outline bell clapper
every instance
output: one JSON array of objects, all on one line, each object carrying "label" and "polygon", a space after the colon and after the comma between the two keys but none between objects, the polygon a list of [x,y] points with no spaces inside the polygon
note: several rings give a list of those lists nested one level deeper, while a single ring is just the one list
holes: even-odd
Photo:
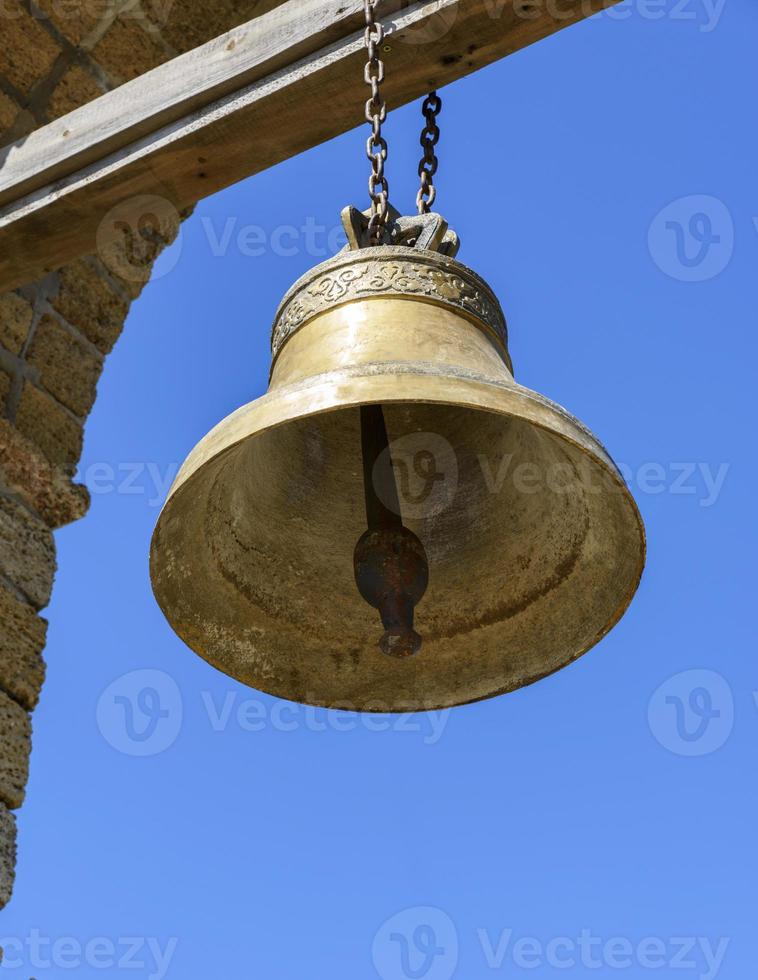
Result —
[{"label": "bell clapper", "polygon": [[414,629],[414,610],[426,591],[429,577],[428,560],[422,544],[416,535],[403,525],[389,447],[386,424],[381,406],[373,405],[360,408],[365,500],[368,529],[358,542],[354,554],[355,580],[361,595],[370,605],[379,610],[385,632],[378,644],[383,653],[396,658],[408,658],[419,652],[423,640]]}]

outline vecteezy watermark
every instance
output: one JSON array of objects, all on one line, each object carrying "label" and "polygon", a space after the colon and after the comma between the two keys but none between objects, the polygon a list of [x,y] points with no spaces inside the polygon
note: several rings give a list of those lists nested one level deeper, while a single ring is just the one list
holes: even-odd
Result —
[{"label": "vecteezy watermark", "polygon": [[713,942],[705,937],[645,937],[636,941],[624,936],[603,937],[595,935],[591,929],[582,929],[578,936],[557,936],[546,940],[532,936],[516,936],[515,931],[509,928],[492,937],[486,929],[477,929],[477,938],[486,963],[490,969],[508,972],[514,967],[526,970],[549,967],[558,970],[566,970],[579,967],[589,970],[622,970],[636,967],[646,969],[691,970],[699,980],[715,980],[722,966],[730,940],[722,937]]},{"label": "vecteezy watermark", "polygon": [[[478,460],[487,489],[492,495],[511,490],[519,494],[532,495],[544,492],[566,495],[579,492],[590,495],[605,492],[618,492],[619,484],[608,475],[585,463],[577,467],[565,462],[538,463],[532,460],[516,462],[513,454],[504,454],[498,457],[479,456]],[[673,462],[666,464],[655,462],[646,462],[634,467],[624,463],[617,464],[622,479],[634,494],[658,496],[664,494],[695,497],[701,507],[711,507],[716,503],[723,489],[730,467],[728,463],[712,464],[700,462]]]},{"label": "vecteezy watermark", "polygon": [[[442,436],[433,432],[411,433],[394,440],[377,458],[373,473],[373,482],[378,495],[387,508],[394,509],[397,501],[403,518],[414,519],[433,517],[447,509],[452,503],[458,489],[458,464],[456,454],[451,444]],[[397,500],[389,494],[386,482],[380,477],[385,470],[388,455],[394,475]]]},{"label": "vecteezy watermark", "polygon": [[14,0],[0,0],[0,20],[10,20],[29,15],[39,20],[53,19],[57,23],[73,20],[88,20],[94,25],[92,30],[101,32],[117,16],[124,20],[133,19],[144,24],[148,32],[166,24],[175,0],[142,0],[142,4],[136,4],[131,0],[47,0],[43,9],[34,4],[29,5],[28,13],[23,5]]},{"label": "vecteezy watermark", "polygon": [[[445,438],[434,433],[415,433],[395,439],[378,459],[375,468],[381,474],[387,451],[391,459],[401,513],[408,518],[419,519],[438,515],[453,503],[459,486],[459,462],[457,453]],[[529,495],[545,491],[556,493],[618,491],[618,482],[601,478],[587,470],[576,470],[567,463],[538,464],[533,461],[517,461],[514,454],[488,455],[478,454],[475,461],[481,475],[483,490],[492,496],[506,491]],[[692,498],[700,508],[710,508],[719,501],[731,468],[729,463],[689,462],[651,462],[634,465],[618,463],[620,475],[633,493],[648,496],[672,495]],[[86,462],[76,477],[86,485],[93,497],[112,495],[139,498],[151,508],[161,508],[180,469],[180,463],[147,461],[103,462]],[[388,507],[394,506],[383,480],[377,477],[374,482],[379,496]]]},{"label": "vecteezy watermark", "polygon": [[78,478],[85,483],[92,496],[102,496],[112,494],[145,497],[148,507],[160,507],[164,502],[180,468],[178,463],[161,464],[150,461],[146,462],[122,462],[118,463],[102,462],[89,463],[80,471]]},{"label": "vecteezy watermark", "polygon": [[[99,257],[111,272],[129,282],[142,283],[165,276],[175,268],[180,259],[184,245],[180,214],[170,201],[156,195],[139,195],[122,201],[108,212],[98,227],[96,242]],[[269,228],[254,224],[240,224],[237,216],[228,216],[221,220],[204,214],[193,228],[201,234],[201,246],[206,248],[212,258],[223,258],[234,252],[246,258],[258,258],[269,254],[283,259],[305,254],[315,259],[325,259],[339,252],[348,242],[342,224],[327,226],[320,223],[312,216],[306,216],[299,226],[284,224]],[[170,242],[174,245],[168,255],[163,255],[154,269],[152,263]]]},{"label": "vecteezy watermark", "polygon": [[167,975],[179,941],[175,936],[164,942],[154,937],[94,937],[84,941],[72,936],[55,937],[45,936],[37,929],[33,929],[24,937],[0,937],[0,947],[3,951],[1,970],[68,971],[85,968],[95,970],[121,969],[126,970],[141,970],[146,980],[163,980]]},{"label": "vecteezy watermark", "polygon": [[[445,731],[450,715],[450,709],[391,713],[377,701],[370,712],[353,711],[347,707],[332,709],[262,697],[244,697],[237,691],[228,691],[217,697],[209,691],[201,691],[197,707],[198,713],[213,734],[235,730],[246,733],[258,733],[268,730],[283,733],[302,731],[314,733],[348,733],[361,730],[376,734],[389,733],[414,735],[428,747],[437,744]],[[96,721],[103,738],[116,750],[127,755],[141,757],[154,756],[172,747],[180,735],[186,706],[175,680],[161,670],[145,669],[130,672],[111,682],[97,701]]]},{"label": "vecteezy watermark", "polygon": [[633,492],[645,495],[655,495],[668,494],[695,497],[700,507],[709,508],[717,502],[723,489],[730,467],[730,463],[711,464],[704,462],[672,462],[665,465],[657,462],[646,462],[637,467],[631,467],[623,463],[617,465],[627,484]]},{"label": "vecteezy watermark", "polygon": [[[373,482],[378,495],[386,506],[393,510],[398,504],[403,517],[422,519],[437,516],[453,504],[458,490],[461,461],[449,441],[437,433],[419,432],[394,439],[378,458],[374,468]],[[541,462],[519,459],[515,453],[496,454],[477,454],[473,462],[480,473],[482,491],[493,496],[505,493],[532,495],[547,492],[564,496],[574,493],[591,494],[620,491],[620,481],[589,464],[575,465],[566,461]],[[647,495],[667,494],[695,497],[700,507],[708,508],[716,503],[724,487],[730,466],[727,462],[714,465],[703,462],[646,462],[634,467],[627,464],[618,464],[620,476],[632,492]],[[396,500],[391,495],[384,476],[388,454],[395,477]],[[466,464],[467,473],[473,472],[468,460]]]},{"label": "vecteezy watermark", "polygon": [[[634,17],[649,21],[667,20],[673,22],[681,22],[696,26],[701,33],[709,33],[715,29],[723,13],[726,0],[625,0],[598,12],[595,0],[581,0],[577,2],[561,0],[494,0],[484,0],[484,8],[490,19],[499,20],[506,14],[522,19],[531,20],[546,16],[558,22],[593,17],[597,20],[603,17],[621,21]],[[407,30],[409,38],[419,37],[418,44],[441,40],[455,25],[457,20],[457,8],[444,7],[419,25],[402,31],[402,40]],[[408,4],[413,0],[404,0]]]},{"label": "vecteezy watermark", "polygon": [[605,9],[597,16],[622,21],[635,17],[648,21],[658,21],[681,22],[696,27],[700,33],[710,33],[716,28],[724,11],[726,0],[621,0],[621,2]]},{"label": "vecteezy watermark", "polygon": [[[403,16],[409,9],[417,6],[417,0],[401,0],[399,12],[394,15],[398,29],[392,36],[388,36],[388,50],[384,53],[389,54],[395,41],[405,44],[418,46],[438,42],[452,30],[458,19],[458,5],[441,2],[428,4],[421,16],[408,21]],[[494,4],[498,0],[491,0]]]},{"label": "vecteezy watermark", "polygon": [[[621,21],[634,17],[647,21],[681,22],[696,27],[702,33],[711,33],[718,24],[725,8],[726,0],[623,0],[598,12],[595,0],[488,0],[484,0],[483,7],[487,16],[496,21],[507,16],[529,21],[547,17],[558,23],[593,17],[596,21],[603,17]],[[397,32],[388,36],[389,54],[395,41],[419,45],[438,42],[454,29],[458,21],[458,6],[440,0],[409,22],[401,16],[407,8],[414,6],[416,0],[402,0],[402,11],[396,18]],[[475,46],[468,53],[475,54]]]},{"label": "vecteezy watermark", "polygon": [[347,236],[341,224],[328,227],[320,223],[312,216],[307,216],[301,225],[279,225],[270,230],[255,224],[239,225],[238,218],[233,216],[226,217],[222,225],[216,225],[210,216],[202,216],[199,223],[213,258],[223,257],[234,251],[244,257],[257,258],[267,254],[288,258],[303,254],[316,259],[322,259],[334,255],[347,244]]},{"label": "vecteezy watermark", "polygon": [[260,698],[248,698],[240,699],[237,692],[227,692],[222,699],[215,699],[209,691],[200,694],[204,710],[213,732],[224,732],[232,725],[246,732],[259,732],[269,729],[280,732],[294,732],[300,730],[317,733],[329,732],[344,733],[362,730],[372,733],[400,733],[420,736],[424,745],[432,746],[438,743],[444,732],[451,714],[450,709],[410,711],[402,713],[392,713],[378,700],[371,704],[371,711],[356,711],[347,706],[331,709],[279,700],[264,700]]},{"label": "vecteezy watermark", "polygon": [[734,702],[730,686],[721,675],[711,670],[693,669],[676,674],[661,684],[651,697],[648,707],[648,724],[653,735],[663,747],[680,756],[696,757],[710,754],[723,746],[731,734],[734,722]]},{"label": "vecteezy watermark", "polygon": [[724,203],[715,197],[704,195],[690,195],[671,202],[656,215],[648,230],[648,246],[650,254],[659,269],[672,278],[684,282],[702,282],[715,278],[727,267],[734,251],[734,224],[729,210]]},{"label": "vecteezy watermark", "polygon": [[[477,928],[473,947],[479,966],[511,975],[514,969],[531,971],[540,968],[563,970],[582,968],[589,970],[621,970],[635,967],[653,970],[690,970],[698,980],[715,980],[724,962],[730,940],[724,936],[714,940],[700,936],[649,936],[637,939],[620,935],[605,937],[597,935],[589,928],[581,929],[577,935],[559,935],[548,938],[517,934],[513,928],[505,928],[495,933],[485,928]],[[417,906],[395,914],[383,923],[375,935],[372,946],[373,964],[381,980],[450,980],[456,973],[459,960],[459,935],[454,922],[446,912],[434,906]],[[467,974],[462,963],[460,975]]]},{"label": "vecteezy watermark", "polygon": [[455,973],[458,961],[458,939],[456,927],[448,915],[440,909],[428,906],[407,909],[392,916],[379,928],[373,940],[372,953],[373,964],[382,980],[450,980]]},{"label": "vecteezy watermark", "polygon": [[152,669],[144,669],[130,672],[113,681],[102,693],[97,703],[96,719],[99,730],[107,742],[119,752],[132,756],[144,757],[157,755],[173,745],[182,729],[183,703],[181,693],[174,679],[164,672]]}]

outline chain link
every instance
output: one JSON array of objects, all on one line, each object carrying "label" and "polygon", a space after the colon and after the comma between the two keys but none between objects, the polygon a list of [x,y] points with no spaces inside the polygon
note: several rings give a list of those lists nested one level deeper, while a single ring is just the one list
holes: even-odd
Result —
[{"label": "chain link", "polygon": [[[372,129],[366,145],[367,156],[373,168],[369,180],[369,194],[371,201],[371,216],[369,222],[369,238],[374,245],[381,243],[389,212],[389,186],[385,171],[388,154],[388,145],[382,134],[382,127],[387,117],[387,105],[381,93],[381,86],[385,78],[385,67],[379,53],[385,38],[384,27],[376,19],[376,11],[381,0],[364,0],[366,26],[365,41],[368,57],[364,72],[365,82],[371,89],[371,97],[366,101],[365,116]],[[416,199],[419,215],[430,213],[435,202],[437,194],[434,178],[438,170],[438,160],[435,150],[440,138],[440,130],[436,119],[442,110],[442,100],[434,90],[425,99],[422,109],[426,122],[419,141],[425,152],[419,164],[418,173],[422,183]]]},{"label": "chain link", "polygon": [[382,134],[382,124],[386,121],[387,107],[379,89],[385,77],[384,64],[379,55],[379,50],[385,38],[384,27],[374,19],[379,0],[364,0],[366,22],[365,39],[368,57],[364,75],[366,83],[371,89],[371,96],[366,104],[366,120],[372,125],[372,132],[367,141],[367,156],[372,165],[372,172],[369,181],[369,194],[372,202],[369,226],[369,235],[373,244],[379,244],[388,218],[389,200],[389,187],[385,172],[388,149],[387,143]]},{"label": "chain link", "polygon": [[434,90],[424,101],[422,111],[427,122],[421,134],[420,143],[424,150],[424,155],[419,164],[418,172],[421,179],[421,184],[417,199],[418,214],[422,215],[430,212],[435,201],[437,193],[434,184],[434,178],[438,169],[438,160],[435,150],[440,138],[440,130],[437,124],[437,115],[442,111],[442,100]]}]

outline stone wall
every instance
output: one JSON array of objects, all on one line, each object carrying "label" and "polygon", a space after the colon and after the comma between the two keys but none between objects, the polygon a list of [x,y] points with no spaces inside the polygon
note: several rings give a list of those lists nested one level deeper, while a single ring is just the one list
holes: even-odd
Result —
[{"label": "stone wall", "polygon": [[[16,856],[16,810],[23,804],[31,744],[31,715],[39,698],[45,671],[43,652],[47,623],[39,614],[49,601],[56,566],[53,530],[84,515],[88,505],[87,490],[71,483],[82,449],[84,424],[93,404],[104,359],[118,339],[130,306],[149,277],[149,266],[179,227],[162,225],[142,230],[138,244],[127,237],[114,247],[129,258],[123,263],[90,255],[6,295],[0,295],[0,908],[10,899]],[[4,146],[159,64],[279,4],[275,0],[103,0],[0,0],[0,146]],[[122,267],[133,271],[138,260],[145,274],[120,276]]]}]

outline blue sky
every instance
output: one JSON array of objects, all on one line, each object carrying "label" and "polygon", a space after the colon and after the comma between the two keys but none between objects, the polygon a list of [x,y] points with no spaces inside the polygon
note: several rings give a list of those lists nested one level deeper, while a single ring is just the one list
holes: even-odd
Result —
[{"label": "blue sky", "polygon": [[[758,275],[758,200],[755,108],[758,9],[750,0],[629,2],[593,18],[445,90],[438,205],[464,241],[460,257],[488,279],[505,306],[518,380],[567,406],[596,432],[624,469],[648,527],[649,561],[640,592],[621,624],[586,658],[531,688],[443,715],[377,719],[293,708],[235,684],[192,655],[171,632],[151,597],[147,565],[150,536],[167,486],[188,450],[223,416],[266,390],[270,325],[278,300],[295,278],[320,259],[345,203],[365,204],[364,131],[355,131],[201,203],[135,307],[104,372],[79,474],[94,490],[90,515],[57,535],[60,569],[49,614],[48,679],[34,722],[34,748],[27,802],[20,814],[18,882],[0,932],[11,939],[0,973],[21,977],[323,978],[380,980],[625,975],[743,980],[754,971],[756,790],[751,775],[758,735],[754,631],[749,625],[755,597],[754,408]],[[390,179],[395,205],[409,211],[414,199],[420,112],[415,105],[390,116]],[[155,730],[142,743],[129,737],[129,723],[142,732],[156,707]]]}]

